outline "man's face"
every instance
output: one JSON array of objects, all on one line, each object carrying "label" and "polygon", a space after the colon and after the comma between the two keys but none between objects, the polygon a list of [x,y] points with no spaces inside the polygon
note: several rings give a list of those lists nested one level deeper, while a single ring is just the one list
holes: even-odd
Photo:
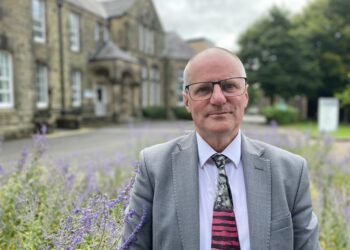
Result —
[{"label": "man's face", "polygon": [[[184,93],[184,102],[187,109],[191,114],[197,131],[205,140],[212,137],[225,135],[234,138],[238,132],[240,124],[243,118],[245,108],[248,102],[248,94],[246,90],[241,96],[225,97],[222,92],[220,86],[216,83],[211,98],[203,101],[195,101],[191,99],[188,93]],[[217,49],[215,50],[210,50],[199,55],[193,59],[190,65],[188,73],[190,83],[218,81],[232,77],[246,77],[245,72],[241,63],[239,60],[226,52]]]}]

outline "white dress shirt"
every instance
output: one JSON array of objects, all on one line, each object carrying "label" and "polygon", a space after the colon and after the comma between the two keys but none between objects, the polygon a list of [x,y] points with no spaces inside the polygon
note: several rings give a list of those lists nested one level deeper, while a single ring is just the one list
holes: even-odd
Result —
[{"label": "white dress shirt", "polygon": [[[199,198],[200,232],[200,250],[211,250],[211,234],[213,210],[214,203],[216,196],[218,177],[218,170],[215,164],[210,157],[217,152],[212,148],[207,143],[197,132],[196,134],[198,146],[199,162],[198,172],[199,170]],[[225,149],[221,154],[225,155],[228,159],[225,166],[225,169],[232,195],[234,209],[238,231],[240,244],[242,250],[250,250],[250,245],[248,216],[245,184],[243,172],[243,165],[241,159],[241,130],[236,137]]]}]

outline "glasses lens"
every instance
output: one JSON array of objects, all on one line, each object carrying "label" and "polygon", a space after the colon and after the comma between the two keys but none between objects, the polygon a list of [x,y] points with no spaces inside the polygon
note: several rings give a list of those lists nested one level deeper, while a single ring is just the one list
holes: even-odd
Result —
[{"label": "glasses lens", "polygon": [[203,100],[210,99],[213,93],[213,89],[215,84],[219,84],[221,88],[222,92],[225,96],[236,96],[241,95],[244,93],[246,81],[245,78],[237,77],[239,78],[232,78],[216,82],[203,82],[195,83],[191,85],[188,86],[189,93],[192,99],[195,100]]},{"label": "glasses lens", "polygon": [[243,78],[231,78],[233,79],[228,79],[221,82],[221,88],[224,95],[231,96],[239,95],[243,93],[245,88],[245,79]]},{"label": "glasses lens", "polygon": [[190,96],[195,100],[203,100],[209,98],[210,98],[211,95],[213,91],[213,88],[212,83],[208,82],[202,82],[204,83],[200,83],[194,84],[190,86],[189,87]]}]

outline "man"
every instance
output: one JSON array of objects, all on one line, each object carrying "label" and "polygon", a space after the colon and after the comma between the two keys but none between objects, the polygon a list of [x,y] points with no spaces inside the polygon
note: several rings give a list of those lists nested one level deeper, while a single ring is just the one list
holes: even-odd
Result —
[{"label": "man", "polygon": [[[126,241],[135,229],[138,234],[130,249],[192,250],[221,249],[274,249],[278,250],[295,249],[319,249],[317,220],[312,211],[306,162],[303,158],[269,145],[245,137],[240,130],[240,126],[248,100],[245,69],[239,58],[222,48],[212,48],[199,53],[190,60],[184,71],[185,90],[183,95],[186,108],[191,114],[195,125],[195,132],[163,144],[144,149],[141,153],[141,161],[140,172],[136,179],[129,206],[136,210],[137,215],[124,228],[123,236]],[[147,210],[146,221],[141,229],[137,227],[143,207]]]}]

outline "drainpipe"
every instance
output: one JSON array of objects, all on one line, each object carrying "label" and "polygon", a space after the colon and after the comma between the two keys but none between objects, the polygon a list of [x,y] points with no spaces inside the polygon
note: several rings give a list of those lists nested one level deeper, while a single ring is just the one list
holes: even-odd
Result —
[{"label": "drainpipe", "polygon": [[66,110],[65,103],[65,86],[64,67],[64,43],[62,25],[62,9],[64,0],[57,0],[58,14],[58,18],[59,46],[60,67],[60,71],[61,99],[61,115],[64,115]]}]

